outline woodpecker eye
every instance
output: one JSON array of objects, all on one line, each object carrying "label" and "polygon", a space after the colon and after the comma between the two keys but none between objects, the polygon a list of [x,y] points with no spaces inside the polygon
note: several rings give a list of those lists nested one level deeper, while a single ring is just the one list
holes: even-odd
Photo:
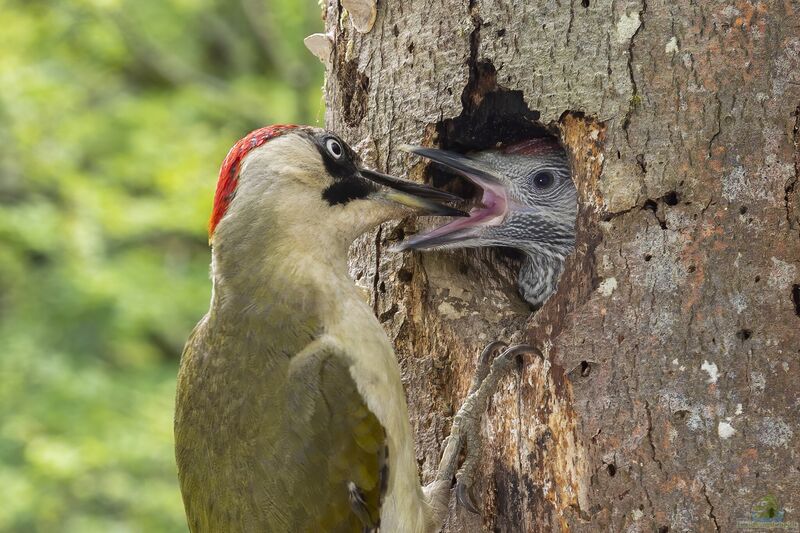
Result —
[{"label": "woodpecker eye", "polygon": [[325,143],[326,149],[331,156],[335,159],[340,159],[343,155],[344,151],[340,142],[333,138],[329,138]]},{"label": "woodpecker eye", "polygon": [[555,180],[553,173],[548,171],[543,171],[538,173],[533,176],[533,182],[535,187],[539,189],[548,189],[554,184]]}]

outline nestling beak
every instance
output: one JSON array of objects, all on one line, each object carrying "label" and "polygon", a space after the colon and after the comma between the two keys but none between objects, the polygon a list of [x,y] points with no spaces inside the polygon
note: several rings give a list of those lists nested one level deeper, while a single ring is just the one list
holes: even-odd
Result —
[{"label": "nestling beak", "polygon": [[466,241],[473,241],[479,238],[482,230],[489,226],[502,225],[509,211],[509,203],[507,189],[503,180],[479,162],[461,154],[440,150],[415,146],[403,145],[401,149],[426,158],[449,168],[464,176],[482,190],[481,205],[471,209],[468,218],[461,218],[427,233],[414,236],[395,246],[394,250],[399,251],[410,249],[428,249],[466,245]]},{"label": "nestling beak", "polygon": [[439,203],[444,202],[461,201],[461,198],[453,194],[405,179],[392,176],[364,168],[359,169],[361,176],[381,186],[372,196],[384,200],[411,208],[425,215],[465,217],[469,216],[467,212]]}]

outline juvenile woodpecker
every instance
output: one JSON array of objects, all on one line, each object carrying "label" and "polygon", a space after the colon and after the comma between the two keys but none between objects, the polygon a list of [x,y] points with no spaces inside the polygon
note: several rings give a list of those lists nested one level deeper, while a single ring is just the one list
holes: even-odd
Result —
[{"label": "juvenile woodpecker", "polygon": [[430,232],[413,236],[395,248],[419,250],[492,246],[502,246],[516,248],[524,253],[525,259],[518,278],[518,285],[523,298],[538,309],[555,290],[567,256],[573,251],[575,243],[575,224],[577,213],[577,193],[572,178],[566,153],[554,140],[537,138],[502,148],[483,151],[469,156],[442,150],[411,146],[402,148],[445,166],[464,176],[481,189],[481,204],[471,210],[468,218],[460,218]]},{"label": "juvenile woodpecker", "polygon": [[531,349],[492,343],[482,354],[470,392],[456,416],[434,482],[421,488],[411,429],[398,366],[389,339],[347,275],[347,248],[359,234],[383,221],[415,212],[442,215],[465,215],[438,202],[453,200],[451,194],[359,167],[354,152],[334,134],[315,128],[285,125],[260,128],[236,143],[222,163],[210,225],[213,288],[209,312],[193,330],[182,355],[176,399],[175,434],[178,477],[191,532],[300,532],[345,531],[430,532],[439,530],[446,516],[450,490],[463,443],[468,457],[458,475],[458,499],[472,509],[469,487],[476,464],[478,421],[501,376],[518,354]]}]

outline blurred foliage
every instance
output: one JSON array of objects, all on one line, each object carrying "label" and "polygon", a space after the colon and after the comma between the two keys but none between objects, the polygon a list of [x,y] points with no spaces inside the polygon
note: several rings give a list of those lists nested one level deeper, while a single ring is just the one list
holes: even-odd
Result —
[{"label": "blurred foliage", "polygon": [[319,123],[322,118],[322,67],[302,46],[302,37],[321,29],[320,7],[312,0],[0,0],[0,297],[0,531],[62,532],[186,531],[176,478],[172,446],[172,416],[175,375],[183,341],[207,308],[210,292],[206,224],[219,164],[234,141],[253,128],[275,122]]}]

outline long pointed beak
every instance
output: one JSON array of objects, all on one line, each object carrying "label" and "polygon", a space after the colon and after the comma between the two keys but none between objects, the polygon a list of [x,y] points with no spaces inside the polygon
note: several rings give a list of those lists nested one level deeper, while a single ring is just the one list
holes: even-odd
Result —
[{"label": "long pointed beak", "polygon": [[428,233],[416,235],[395,246],[395,250],[440,248],[449,246],[468,245],[470,241],[474,242],[479,236],[481,228],[492,225],[498,225],[503,222],[508,212],[508,196],[506,187],[502,180],[479,162],[464,155],[447,151],[416,146],[403,145],[401,149],[429,159],[461,174],[482,189],[481,207],[472,209],[468,218],[457,219]]},{"label": "long pointed beak", "polygon": [[402,145],[400,149],[423,157],[457,172],[484,188],[489,187],[504,187],[503,182],[494,174],[488,169],[484,167],[477,161],[465,155],[449,151],[410,145]]},{"label": "long pointed beak", "polygon": [[466,212],[440,203],[463,200],[456,195],[405,179],[392,176],[368,169],[359,169],[360,174],[365,178],[384,187],[376,194],[386,200],[412,208],[428,215],[464,217],[470,216]]}]

